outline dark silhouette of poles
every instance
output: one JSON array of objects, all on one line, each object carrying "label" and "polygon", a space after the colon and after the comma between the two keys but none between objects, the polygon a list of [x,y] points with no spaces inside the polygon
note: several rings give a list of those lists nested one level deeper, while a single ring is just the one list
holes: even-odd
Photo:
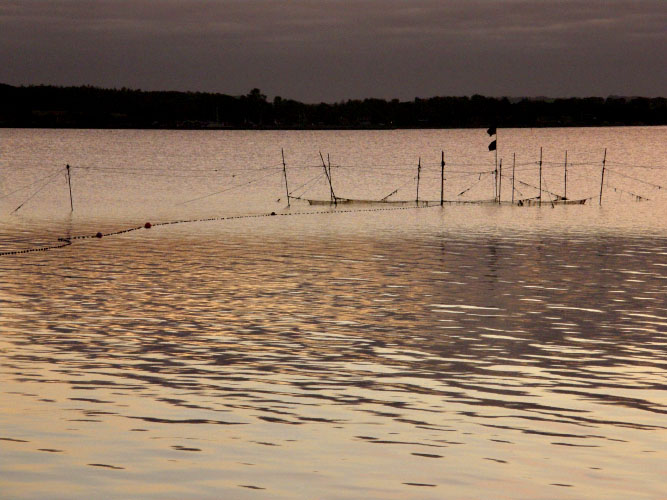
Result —
[{"label": "dark silhouette of poles", "polygon": [[70,199],[71,209],[72,212],[73,210],[73,202],[72,198],[71,181],[70,170],[70,166],[68,163],[66,166],[68,182]]},{"label": "dark silhouette of poles", "polygon": [[445,164],[444,155],[444,151],[441,151],[441,188],[440,205],[443,206],[444,204],[444,170]]},{"label": "dark silhouette of poles", "polygon": [[419,156],[417,172],[417,177],[416,196],[416,202],[418,205],[419,201],[419,187],[420,181],[421,163],[421,159]]},{"label": "dark silhouette of poles", "polygon": [[336,205],[336,199],[332,185],[331,178],[329,171],[328,172],[327,167],[322,154],[320,151],[320,155],[325,174],[326,177],[328,181],[330,188],[330,192],[331,202]]},{"label": "dark silhouette of poles", "polygon": [[542,150],[542,146],[540,149],[539,170],[539,206],[541,206],[542,198]]},{"label": "dark silhouette of poles", "polygon": [[495,159],[494,182],[494,201],[496,201],[498,194],[498,138],[497,127],[493,126],[487,129],[487,133],[490,137],[494,135],[496,136],[495,140],[490,143],[488,147],[489,151],[493,150]]},{"label": "dark silhouette of poles", "polygon": [[599,200],[599,204],[601,207],[603,188],[604,178],[605,172],[606,160],[607,148],[605,148],[604,153],[604,155],[602,165],[602,169],[601,182]]},{"label": "dark silhouette of poles", "polygon": [[287,176],[286,171],[286,166],[284,154],[284,149],[281,148],[282,161],[285,184],[286,192],[287,197],[288,207],[290,207],[290,197],[289,193]]},{"label": "dark silhouette of poles", "polygon": [[496,139],[495,138],[496,143],[496,146],[494,152],[495,161],[494,184],[495,197],[498,198],[498,183],[499,179],[498,172],[498,139],[497,128],[495,131]]},{"label": "dark silhouette of poles", "polygon": [[567,179],[568,175],[567,168],[567,149],[565,152],[564,173],[564,194],[563,199],[567,201]]},{"label": "dark silhouette of poles", "polygon": [[337,204],[337,199],[333,190],[332,183],[332,174],[330,158],[330,154],[328,152],[327,157],[327,159],[329,176],[329,180],[331,192],[333,197],[333,201],[336,206]]},{"label": "dark silhouette of poles", "polygon": [[502,203],[501,202],[501,197],[502,177],[502,160],[501,158],[499,165],[499,172],[498,191],[498,204]]},{"label": "dark silhouette of poles", "polygon": [[512,153],[512,205],[514,205],[514,169],[516,166],[516,153]]}]

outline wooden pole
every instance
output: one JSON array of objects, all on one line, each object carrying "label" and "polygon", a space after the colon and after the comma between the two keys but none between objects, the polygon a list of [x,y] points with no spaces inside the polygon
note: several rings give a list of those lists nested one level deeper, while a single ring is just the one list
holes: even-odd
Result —
[{"label": "wooden pole", "polygon": [[602,172],[601,183],[599,200],[599,204],[601,207],[602,197],[603,187],[605,171],[606,161],[607,148],[605,148],[604,153],[604,155],[602,165]]},{"label": "wooden pole", "polygon": [[70,199],[71,209],[72,212],[73,210],[73,203],[71,185],[70,166],[68,163],[66,166],[68,182]]},{"label": "wooden pole", "polygon": [[502,177],[502,160],[501,158],[499,165],[499,175],[498,194],[498,204],[502,203],[501,202],[501,197]]},{"label": "wooden pole", "polygon": [[540,149],[539,171],[539,206],[541,206],[542,198],[542,146]]},{"label": "wooden pole", "polygon": [[495,155],[495,161],[494,184],[494,199],[498,197],[498,138],[497,129],[495,134],[496,136],[495,142],[496,140],[496,147],[494,151]]},{"label": "wooden pole", "polygon": [[[326,179],[330,186],[331,189],[331,187],[329,180],[329,176],[327,168],[322,155],[321,150],[319,153],[322,163]],[[330,201],[333,201],[333,199],[331,195],[331,190],[330,191]]]},{"label": "wooden pole", "polygon": [[417,177],[417,182],[416,199],[417,205],[419,201],[419,187],[420,183],[421,163],[421,159],[419,156],[418,160]]},{"label": "wooden pole", "polygon": [[332,178],[331,173],[331,168],[330,155],[328,152],[327,156],[327,160],[329,176],[330,181],[330,183]]},{"label": "wooden pole", "polygon": [[326,178],[327,178],[330,188],[330,198],[332,203],[336,204],[336,198],[333,189],[331,181],[331,178],[327,169],[327,167],[324,161],[322,153],[320,151],[320,155],[324,170]]},{"label": "wooden pole", "polygon": [[444,151],[445,150],[441,151],[441,188],[440,205],[443,206],[444,204],[444,170],[445,164],[444,155]]},{"label": "wooden pole", "polygon": [[332,175],[331,168],[330,155],[328,152],[327,157],[330,187],[333,198],[334,204],[337,205],[337,199],[334,192],[332,185]]},{"label": "wooden pole", "polygon": [[282,161],[285,184],[286,192],[287,197],[288,207],[290,207],[290,197],[289,193],[287,176],[286,171],[286,166],[284,154],[284,149],[281,148]]},{"label": "wooden pole", "polygon": [[516,166],[516,153],[513,153],[512,156],[512,205],[514,205],[514,170]]},{"label": "wooden pole", "polygon": [[563,199],[567,201],[567,149],[565,152],[564,175],[564,195]]}]

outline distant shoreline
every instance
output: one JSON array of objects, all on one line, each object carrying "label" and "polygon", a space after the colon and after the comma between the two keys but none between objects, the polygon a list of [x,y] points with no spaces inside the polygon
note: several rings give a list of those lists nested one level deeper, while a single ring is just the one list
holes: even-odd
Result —
[{"label": "distant shoreline", "polygon": [[409,101],[374,99],[350,100],[333,103],[307,104],[279,97],[269,100],[257,88],[242,96],[209,93],[146,91],[127,89],[104,89],[95,87],[15,86],[0,84],[0,128],[119,129],[182,130],[385,130],[486,128],[491,125],[507,128],[646,126],[667,125],[667,98],[622,97],[552,98],[495,98],[476,95],[469,97],[434,97]]},{"label": "distant shoreline", "polygon": [[[16,126],[0,124],[0,129],[48,130],[134,130],[177,131],[386,131],[409,130],[453,130],[482,129],[486,127],[401,127],[304,127],[300,128],[294,127],[219,127],[204,126],[200,127],[193,126],[163,127],[135,127],[129,126],[123,127],[119,126],[115,127],[55,126]],[[507,129],[535,129],[558,128],[603,128],[626,127],[665,127],[667,124],[633,124],[629,125],[619,124],[608,124],[606,125],[553,125],[531,126],[515,126],[501,127]]]}]

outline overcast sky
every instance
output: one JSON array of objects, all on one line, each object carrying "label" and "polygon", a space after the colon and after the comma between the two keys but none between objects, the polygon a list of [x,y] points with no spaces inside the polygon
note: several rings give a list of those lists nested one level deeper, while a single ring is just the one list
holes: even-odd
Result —
[{"label": "overcast sky", "polygon": [[265,94],[311,102],[370,97],[410,99],[437,95],[548,96],[667,95],[667,0],[136,0],[0,0],[0,82],[14,84],[92,85],[106,87],[127,87],[148,90],[188,90],[243,94],[258,86]]}]

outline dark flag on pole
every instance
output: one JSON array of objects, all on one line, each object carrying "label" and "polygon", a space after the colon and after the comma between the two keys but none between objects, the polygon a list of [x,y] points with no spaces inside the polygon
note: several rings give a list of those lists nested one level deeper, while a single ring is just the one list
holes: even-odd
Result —
[{"label": "dark flag on pole", "polygon": [[491,127],[487,129],[487,133],[490,137],[491,136],[496,134],[496,127]]},{"label": "dark flag on pole", "polygon": [[495,151],[497,148],[497,141],[495,140],[491,142],[488,147],[489,151]]}]

